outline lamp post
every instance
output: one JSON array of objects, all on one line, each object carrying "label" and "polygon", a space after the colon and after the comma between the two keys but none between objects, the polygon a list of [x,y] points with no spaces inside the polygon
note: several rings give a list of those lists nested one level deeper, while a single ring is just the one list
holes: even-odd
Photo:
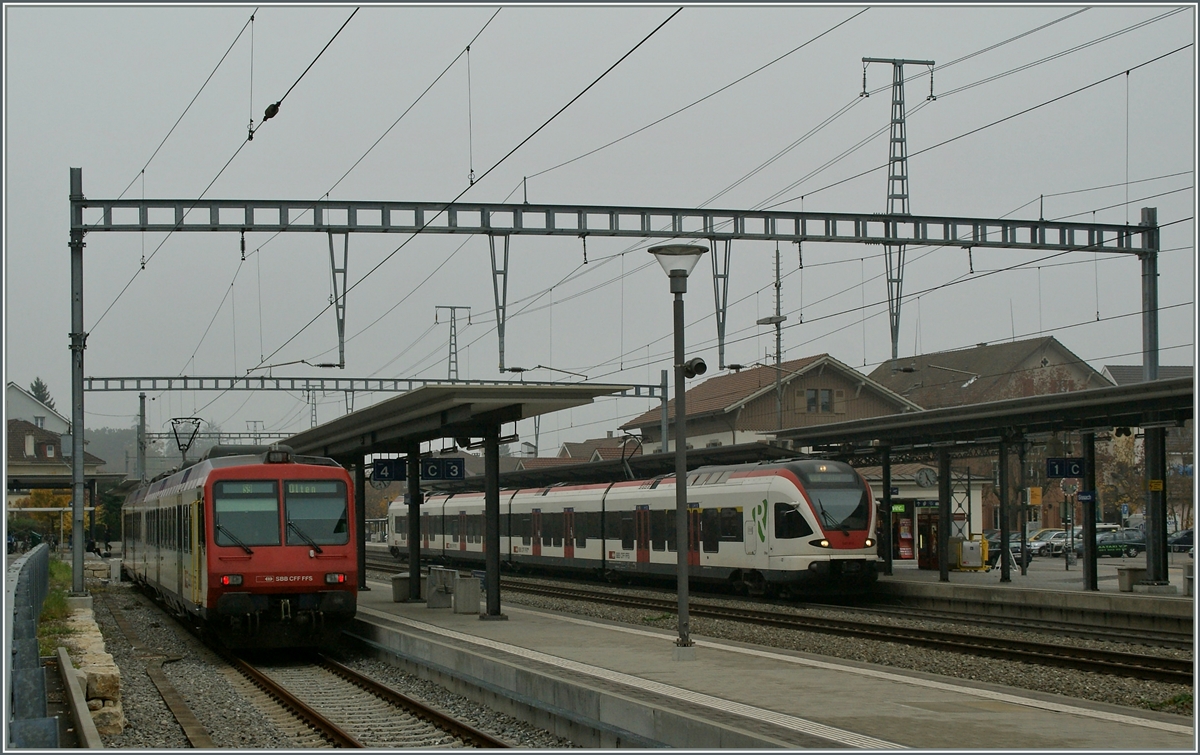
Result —
[{"label": "lamp post", "polygon": [[685,376],[684,329],[684,308],[683,295],[687,289],[687,277],[708,248],[698,245],[665,245],[649,248],[670,279],[670,290],[674,297],[675,426],[676,430],[675,449],[677,583],[678,617],[678,637],[672,656],[677,660],[691,660],[695,658],[695,647],[689,636],[688,601],[688,558],[689,542],[687,500]]}]

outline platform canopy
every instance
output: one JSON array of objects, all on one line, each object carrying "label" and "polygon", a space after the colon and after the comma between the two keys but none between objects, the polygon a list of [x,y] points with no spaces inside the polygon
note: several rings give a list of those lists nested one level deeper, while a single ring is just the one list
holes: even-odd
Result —
[{"label": "platform canopy", "polygon": [[597,397],[615,394],[632,388],[625,385],[569,384],[558,386],[512,384],[508,385],[427,385],[297,434],[281,442],[292,447],[295,453],[340,458],[391,452],[405,453],[415,444],[442,438],[481,438],[487,429],[543,414],[590,404]]}]

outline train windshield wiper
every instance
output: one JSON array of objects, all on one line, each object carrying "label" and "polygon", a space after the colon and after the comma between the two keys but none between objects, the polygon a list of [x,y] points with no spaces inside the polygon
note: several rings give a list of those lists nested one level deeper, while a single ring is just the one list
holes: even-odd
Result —
[{"label": "train windshield wiper", "polygon": [[227,528],[218,522],[215,524],[215,528],[223,532],[236,544],[243,548],[247,554],[253,554],[253,551],[243,542],[238,538]]},{"label": "train windshield wiper", "polygon": [[294,531],[308,544],[318,553],[323,552],[321,548],[313,538],[312,538],[291,520],[289,519],[286,525]]},{"label": "train windshield wiper", "polygon": [[834,522],[833,519],[824,508],[820,498],[816,498],[818,508],[820,512],[823,522],[831,529],[840,529],[844,534],[848,534],[848,527],[844,521],[839,524],[838,522]]}]

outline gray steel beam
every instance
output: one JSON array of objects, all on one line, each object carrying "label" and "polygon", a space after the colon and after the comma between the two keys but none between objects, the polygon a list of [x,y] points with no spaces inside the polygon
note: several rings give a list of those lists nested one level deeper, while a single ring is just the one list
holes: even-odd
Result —
[{"label": "gray steel beam", "polygon": [[[251,376],[237,377],[210,376],[143,377],[129,376],[125,377],[83,377],[84,391],[101,392],[142,391],[215,391],[263,390],[286,391],[407,392],[425,385],[494,385],[561,386],[562,382],[524,380],[526,381],[417,379],[343,378],[294,378]],[[660,398],[666,395],[666,388],[661,384],[632,384],[630,388],[612,395],[621,397]]]},{"label": "gray steel beam", "polygon": [[717,242],[714,238],[710,240],[717,331],[718,341],[718,363],[720,369],[725,369],[724,355],[730,259],[731,253],[731,239],[725,239],[723,256],[717,254]]},{"label": "gray steel beam", "polygon": [[1117,253],[1137,253],[1149,248],[1153,227],[1053,221],[864,213],[837,213],[568,205],[541,205],[473,203],[246,200],[94,199],[72,196],[72,230],[88,232],[227,232],[416,233],[561,236],[594,236],[712,240],[739,239],[899,245],[939,245],[964,247],[1103,251]]},{"label": "gray steel beam", "polygon": [[84,231],[80,228],[83,218],[82,168],[70,168],[70,191],[72,228],[70,232],[71,288],[71,317],[70,350],[72,354],[72,523],[72,594],[76,596],[86,595],[83,572],[84,543],[83,535],[84,481],[84,356],[87,335],[84,331],[83,279],[84,271],[83,257]]}]

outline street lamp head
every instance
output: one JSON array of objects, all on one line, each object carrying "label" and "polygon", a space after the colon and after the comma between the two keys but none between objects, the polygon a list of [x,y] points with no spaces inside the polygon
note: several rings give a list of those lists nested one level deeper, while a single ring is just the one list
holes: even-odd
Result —
[{"label": "street lamp head", "polygon": [[707,251],[707,247],[700,245],[675,244],[652,247],[648,251],[654,255],[666,273],[670,276],[676,271],[682,271],[682,276],[686,278],[692,271],[702,255]]}]

